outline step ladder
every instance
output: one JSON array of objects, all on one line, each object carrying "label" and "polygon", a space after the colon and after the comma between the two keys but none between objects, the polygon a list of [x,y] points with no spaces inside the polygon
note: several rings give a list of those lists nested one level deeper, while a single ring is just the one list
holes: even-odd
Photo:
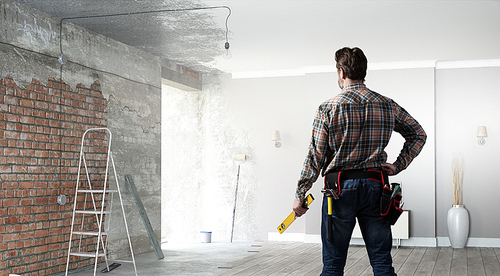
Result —
[{"label": "step ladder", "polygon": [[[111,150],[111,145],[112,135],[108,128],[94,128],[86,130],[82,137],[78,170],[75,192],[73,214],[72,218],[66,269],[65,275],[67,276],[70,264],[70,260],[71,256],[76,256],[82,258],[94,258],[94,276],[96,275],[99,260],[105,259],[106,268],[109,272],[111,260],[108,260],[108,254],[107,250],[109,238],[109,234],[113,202],[113,195],[117,193],[119,198],[132,260],[113,260],[113,262],[118,262],[133,263],[136,276],[138,275],[129,232],[119,183]],[[109,189],[110,169],[110,164],[113,171],[116,184],[116,190]],[[93,251],[87,250],[93,244],[88,244],[89,241],[95,241]],[[102,167],[105,158],[96,159],[104,155],[106,159],[105,172]],[[93,225],[88,222],[92,220],[92,216],[95,217]],[[83,205],[79,199],[84,196]],[[103,148],[108,148],[103,152]]]}]

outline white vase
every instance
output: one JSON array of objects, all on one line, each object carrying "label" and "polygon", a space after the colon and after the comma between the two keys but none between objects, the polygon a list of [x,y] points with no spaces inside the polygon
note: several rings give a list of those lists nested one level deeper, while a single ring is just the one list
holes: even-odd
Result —
[{"label": "white vase", "polygon": [[468,212],[463,205],[453,205],[453,207],[449,209],[447,216],[447,221],[448,233],[451,245],[454,248],[464,248],[467,242],[469,230],[469,216]]}]

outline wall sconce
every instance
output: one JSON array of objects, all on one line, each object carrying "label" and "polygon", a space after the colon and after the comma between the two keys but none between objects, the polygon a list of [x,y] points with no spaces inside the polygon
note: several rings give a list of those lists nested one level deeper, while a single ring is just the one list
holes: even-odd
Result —
[{"label": "wall sconce", "polygon": [[485,126],[478,126],[477,134],[478,140],[478,144],[480,145],[484,145],[486,141],[485,141],[484,137],[487,137],[487,133],[486,128]]},{"label": "wall sconce", "polygon": [[281,147],[280,136],[280,134],[278,130],[274,130],[276,131],[273,131],[272,136],[272,141],[275,141],[275,147],[277,148]]}]

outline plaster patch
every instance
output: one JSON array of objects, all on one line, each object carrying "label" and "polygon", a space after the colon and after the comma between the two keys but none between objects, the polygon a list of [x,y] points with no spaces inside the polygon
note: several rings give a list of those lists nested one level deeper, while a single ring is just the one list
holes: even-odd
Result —
[{"label": "plaster patch", "polygon": [[[126,111],[134,113],[139,118],[146,118],[152,114],[150,106],[147,102],[143,102],[132,100],[129,101],[130,105],[125,105],[112,94],[109,95],[110,102],[119,107],[122,111]],[[142,124],[142,129],[145,134],[155,128],[156,126],[161,124],[161,122],[156,122],[146,126]],[[123,139],[127,139],[125,136]]]}]

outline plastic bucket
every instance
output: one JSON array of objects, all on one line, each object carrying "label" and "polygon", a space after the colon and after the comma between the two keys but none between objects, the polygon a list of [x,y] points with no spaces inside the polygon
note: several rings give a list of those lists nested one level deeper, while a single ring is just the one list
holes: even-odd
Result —
[{"label": "plastic bucket", "polygon": [[201,242],[204,243],[211,243],[211,236],[212,232],[210,231],[200,231],[201,237]]}]

